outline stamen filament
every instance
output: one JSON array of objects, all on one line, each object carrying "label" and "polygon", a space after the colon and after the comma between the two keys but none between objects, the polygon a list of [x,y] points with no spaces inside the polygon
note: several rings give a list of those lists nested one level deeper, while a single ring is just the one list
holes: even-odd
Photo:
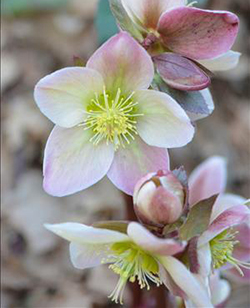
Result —
[{"label": "stamen filament", "polygon": [[105,138],[108,145],[109,142],[114,144],[115,150],[119,148],[119,146],[125,147],[125,143],[129,145],[131,141],[135,140],[134,135],[137,135],[136,118],[144,115],[138,112],[138,107],[139,103],[131,100],[135,92],[133,92],[125,98],[121,96],[121,90],[119,87],[116,94],[113,99],[103,86],[103,91],[100,96],[96,93],[89,106],[83,113],[87,115],[87,118],[77,126],[83,126],[85,130],[90,130],[93,132],[93,136],[88,140],[94,144],[92,145],[98,145]]},{"label": "stamen filament", "polygon": [[250,264],[239,260],[233,257],[233,254],[234,246],[240,242],[236,240],[235,241],[235,237],[238,232],[233,232],[232,230],[228,229],[227,229],[213,239],[211,240],[210,245],[212,256],[213,262],[213,266],[214,268],[218,268],[222,266],[227,262],[233,265],[242,276],[244,276],[244,274],[242,270],[241,271],[241,267],[243,268],[250,269]]},{"label": "stamen filament", "polygon": [[134,244],[126,242],[122,243],[116,243],[111,247],[112,254],[106,259],[103,261],[106,262],[112,260],[113,264],[108,267],[113,270],[116,274],[120,275],[119,280],[115,288],[109,297],[116,303],[120,302],[122,305],[123,301],[123,295],[127,281],[133,282],[137,279],[141,289],[145,287],[149,290],[150,286],[148,280],[152,281],[154,283],[158,286],[163,284],[158,275],[159,269],[157,261],[153,257],[149,255]]}]

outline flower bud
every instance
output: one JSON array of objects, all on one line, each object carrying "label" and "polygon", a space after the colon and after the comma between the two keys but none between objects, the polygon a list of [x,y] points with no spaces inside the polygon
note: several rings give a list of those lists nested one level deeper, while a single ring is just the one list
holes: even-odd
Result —
[{"label": "flower bud", "polygon": [[157,173],[152,173],[147,175],[138,182],[135,188],[134,195],[134,201],[135,211],[139,219],[144,223],[154,225],[162,226],[173,223],[178,220],[182,213],[185,202],[186,196],[186,192],[184,187],[175,175],[170,171],[160,171]]}]

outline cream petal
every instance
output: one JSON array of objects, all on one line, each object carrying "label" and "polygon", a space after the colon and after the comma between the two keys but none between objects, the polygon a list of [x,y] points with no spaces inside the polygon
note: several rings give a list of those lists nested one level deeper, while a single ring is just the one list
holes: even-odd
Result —
[{"label": "cream petal", "polygon": [[45,224],[45,226],[48,230],[65,239],[71,242],[81,245],[98,245],[109,244],[111,243],[129,241],[129,239],[127,235],[116,231],[104,229],[95,228],[91,226],[88,226],[83,224],[71,222],[65,222],[67,223],[53,224]]},{"label": "cream petal", "polygon": [[159,260],[166,270],[171,276],[175,283],[184,291],[187,296],[189,300],[193,302],[196,308],[204,307],[209,308],[213,307],[213,306],[210,300],[209,295],[207,291],[204,287],[198,280],[185,266],[185,265],[175,258],[170,256],[166,256],[162,257],[159,257]]},{"label": "cream petal", "polygon": [[189,118],[185,112],[175,100],[165,93],[152,90],[143,90],[135,92],[135,98],[139,103],[140,112],[144,115],[138,118],[137,130],[140,136],[148,145],[165,148],[182,147],[192,140],[195,130]]},{"label": "cream petal", "polygon": [[106,263],[105,258],[107,257],[108,249],[111,245],[107,244],[82,244],[70,243],[70,258],[72,263],[75,268],[82,269],[94,267]]},{"label": "cream petal", "polygon": [[95,146],[89,141],[92,135],[82,127],[66,128],[55,126],[46,144],[44,159],[44,189],[50,194],[56,196],[65,196],[79,191],[91,186],[103,178],[107,173],[113,160],[114,154],[114,150],[111,144],[107,145],[105,141]]},{"label": "cream petal", "polygon": [[183,290],[177,285],[169,274],[160,262],[158,262],[159,268],[159,276],[161,280],[168,289],[172,294],[172,295],[181,297],[183,299],[187,299],[187,296]]},{"label": "cream petal", "polygon": [[46,116],[53,122],[59,126],[68,128],[76,125],[83,121],[86,117],[85,111],[86,109],[86,105],[95,97],[95,93],[101,93],[103,89],[103,80],[101,75],[96,71],[87,68],[73,67],[69,67],[57,71],[45,77],[38,82],[35,88],[34,94],[35,100],[42,113]]}]

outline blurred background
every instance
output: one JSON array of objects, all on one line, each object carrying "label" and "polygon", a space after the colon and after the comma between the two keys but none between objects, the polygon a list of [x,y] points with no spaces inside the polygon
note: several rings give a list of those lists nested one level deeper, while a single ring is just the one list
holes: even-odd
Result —
[{"label": "blurred background", "polygon": [[[2,308],[17,307],[25,308],[56,307],[115,307],[107,298],[117,282],[117,276],[103,266],[92,270],[81,271],[74,269],[69,260],[67,243],[44,229],[43,224],[68,221],[91,223],[98,220],[123,219],[125,214],[124,196],[106,179],[86,191],[64,198],[52,198],[42,190],[42,162],[44,146],[53,125],[40,112],[34,103],[33,94],[34,85],[42,77],[55,70],[73,65],[73,56],[79,56],[85,61],[96,49],[102,43],[117,31],[116,24],[109,11],[107,0],[87,0],[2,0],[2,37],[1,41],[2,55],[2,225]],[[232,71],[216,75],[212,83],[212,91],[216,108],[211,116],[197,123],[197,133],[192,143],[184,148],[170,151],[172,168],[183,164],[189,172],[199,163],[211,155],[222,155],[228,158],[228,183],[227,190],[246,197],[250,196],[250,107],[249,103],[250,91],[249,75],[250,39],[250,5],[248,0],[212,0],[199,2],[199,6],[214,9],[229,10],[239,15],[241,22],[240,32],[233,49],[242,53],[239,66]],[[234,290],[227,307],[232,308],[240,307],[245,308],[250,306],[249,287],[240,285],[234,285]],[[129,307],[130,297],[128,293],[127,302]]]}]

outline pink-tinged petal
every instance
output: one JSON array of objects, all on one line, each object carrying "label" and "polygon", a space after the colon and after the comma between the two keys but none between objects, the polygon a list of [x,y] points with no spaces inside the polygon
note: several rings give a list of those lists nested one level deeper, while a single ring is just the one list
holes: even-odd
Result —
[{"label": "pink-tinged petal", "polygon": [[165,255],[173,255],[177,253],[182,252],[185,248],[185,244],[181,243],[178,242],[172,239],[161,239],[155,236],[151,233],[144,227],[140,224],[136,222],[133,222],[128,225],[127,233],[129,237],[133,242],[144,250],[154,254],[167,256]]},{"label": "pink-tinged petal", "polygon": [[82,127],[68,128],[68,129],[55,126],[47,142],[44,159],[44,187],[45,191],[54,196],[65,196],[82,190],[94,184],[103,178],[107,173],[113,160],[114,152],[112,145],[108,145],[104,142],[103,142],[95,146],[88,140],[91,138],[91,134]]},{"label": "pink-tinged petal", "polygon": [[218,272],[215,272],[215,274],[211,275],[210,280],[210,286],[211,292],[212,302],[214,306],[220,305],[220,304],[225,302],[228,298],[231,292],[231,288],[229,283],[228,281],[224,279],[220,279],[219,274]]},{"label": "pink-tinged petal", "polygon": [[204,232],[201,236],[199,240],[199,245],[201,246],[207,243],[219,234],[225,230],[247,221],[248,218],[249,220],[250,215],[250,211],[246,206],[242,205],[237,205],[233,207],[232,207],[225,211],[216,218],[209,227],[207,231]]},{"label": "pink-tinged petal", "polygon": [[[233,254],[233,257],[237,259],[238,260],[245,262],[249,262],[250,265],[250,248],[242,247],[240,242],[239,244],[235,246]],[[245,238],[249,241],[250,241],[250,239],[249,234],[246,234]]]},{"label": "pink-tinged petal", "polygon": [[154,69],[152,60],[148,54],[130,35],[125,32],[121,32],[110,39],[94,53],[87,63],[87,67],[98,71],[103,77],[107,90],[111,92],[114,96],[119,88],[122,90],[122,95],[128,95],[136,89],[147,89],[151,83],[154,75]]},{"label": "pink-tinged petal", "polygon": [[217,156],[213,156],[206,160],[193,170],[194,171],[190,174],[189,181],[189,201],[191,206],[202,200],[210,197],[213,195],[223,192],[225,188],[226,184],[227,173],[226,168],[226,162],[224,158]]},{"label": "pink-tinged petal", "polygon": [[137,137],[131,144],[126,146],[126,148],[119,148],[115,153],[115,157],[113,162],[107,174],[109,178],[113,183],[116,186],[121,190],[128,194],[132,195],[136,184],[138,180],[139,180],[148,173],[153,172],[164,169],[169,170],[169,158],[167,150],[162,148],[158,148],[147,145],[144,141]]},{"label": "pink-tinged petal", "polygon": [[159,22],[158,30],[166,46],[173,51],[189,58],[198,60],[214,58],[228,51],[232,46],[235,40],[238,31],[239,21],[237,16],[232,13],[224,11],[215,11],[203,10],[191,7],[180,7],[167,12],[162,15]]},{"label": "pink-tinged petal", "polygon": [[159,268],[159,276],[161,280],[167,288],[171,293],[172,295],[181,297],[183,299],[187,299],[187,296],[183,290],[177,285],[169,274],[166,270],[161,264],[162,263],[158,262]]},{"label": "pink-tinged petal", "polygon": [[235,227],[234,226],[234,230],[238,232],[235,239],[239,243],[235,246],[233,254],[233,256],[237,259],[241,261],[248,262],[250,261],[250,221],[246,222],[248,223],[243,223]]},{"label": "pink-tinged petal", "polygon": [[162,257],[159,257],[159,260],[169,274],[177,285],[182,289],[187,296],[190,301],[192,301],[195,306],[193,307],[213,307],[206,289],[198,280],[195,275],[190,272],[185,266],[185,265],[175,258],[170,256],[166,256]]},{"label": "pink-tinged petal", "polygon": [[147,144],[154,146],[165,148],[171,148],[184,146],[192,140],[195,130],[189,118],[185,112],[180,106],[172,97],[165,93],[152,90],[143,90],[135,92],[135,98],[139,103],[140,112],[144,115],[138,118],[137,129],[140,136]]},{"label": "pink-tinged petal", "polygon": [[135,0],[122,0],[122,3],[126,11],[134,23],[138,24],[146,28],[156,29],[157,27],[158,21],[162,13],[169,9],[176,7],[182,6],[186,4],[186,0]]},{"label": "pink-tinged petal", "polygon": [[79,223],[67,222],[68,223],[52,224],[45,224],[45,227],[52,232],[66,240],[78,244],[83,245],[87,244],[91,245],[96,244],[101,244],[99,245],[118,242],[130,241],[127,235],[116,231],[96,228]]},{"label": "pink-tinged petal", "polygon": [[91,69],[76,67],[72,67],[59,70],[45,77],[38,82],[35,88],[34,95],[35,100],[42,113],[43,113],[54,123],[62,127],[72,127],[83,121],[86,117],[85,111],[86,109],[86,105],[95,97],[95,93],[101,93],[103,89],[103,79],[100,73]]},{"label": "pink-tinged petal", "polygon": [[200,68],[192,61],[180,55],[172,53],[164,53],[157,56],[153,57],[153,60],[156,66],[158,72],[165,82],[167,84],[171,87],[177,89],[185,91],[194,91],[201,90],[209,86],[211,81],[209,76]]},{"label": "pink-tinged petal", "polygon": [[[234,228],[238,233],[236,237],[236,240],[238,240],[240,244],[241,247],[248,248],[250,249],[250,221],[247,222],[249,223],[245,223],[238,226]],[[250,261],[250,256],[249,259]]]},{"label": "pink-tinged petal", "polygon": [[234,206],[239,205],[243,205],[246,200],[246,199],[240,196],[232,194],[221,194],[217,199],[213,207],[210,222],[213,222],[220,214]]},{"label": "pink-tinged petal", "polygon": [[99,265],[104,264],[105,257],[107,256],[108,248],[111,246],[107,244],[87,244],[81,245],[83,244],[70,243],[70,258],[72,263],[75,268],[82,269],[88,268],[95,267]]},{"label": "pink-tinged petal", "polygon": [[191,120],[192,121],[196,121],[204,118],[210,115],[214,110],[214,104],[212,96],[209,90],[210,89],[203,89],[205,90],[201,90],[200,92],[204,100],[205,105],[207,106],[208,112],[206,113],[199,113],[190,112],[186,111],[188,115]]},{"label": "pink-tinged petal", "polygon": [[206,60],[200,60],[199,63],[201,64],[209,70],[212,71],[226,71],[234,68],[238,65],[241,54],[241,53],[230,50],[230,51],[227,52],[215,58]]}]

